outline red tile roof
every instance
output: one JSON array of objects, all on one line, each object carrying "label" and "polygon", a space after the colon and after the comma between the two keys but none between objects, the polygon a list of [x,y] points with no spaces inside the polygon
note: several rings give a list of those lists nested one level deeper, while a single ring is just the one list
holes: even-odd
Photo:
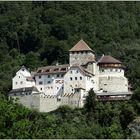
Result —
[{"label": "red tile roof", "polygon": [[77,51],[94,51],[81,39],[74,47],[69,50],[70,52]]},{"label": "red tile roof", "polygon": [[98,62],[98,64],[106,64],[104,63],[109,64],[122,64],[122,62],[109,55],[103,55]]}]

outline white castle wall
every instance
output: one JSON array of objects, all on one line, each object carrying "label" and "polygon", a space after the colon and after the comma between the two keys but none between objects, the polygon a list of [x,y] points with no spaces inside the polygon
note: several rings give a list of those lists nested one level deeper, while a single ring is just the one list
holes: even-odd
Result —
[{"label": "white castle wall", "polygon": [[68,94],[64,94],[61,98],[61,104],[59,105],[67,105],[73,108],[78,107],[76,108],[80,108],[84,106],[85,100],[84,95],[85,97],[85,91],[81,89],[78,89],[80,90],[74,93]]},{"label": "white castle wall", "polygon": [[12,95],[14,96],[9,96],[11,97],[15,100],[13,101],[19,102],[17,103],[21,104],[26,107],[30,109],[35,109],[39,111],[40,105],[40,99],[39,95],[33,95],[35,96],[31,95],[22,95],[16,96]]},{"label": "white castle wall", "polygon": [[53,96],[52,97],[50,96],[51,97],[43,96],[45,97],[40,97],[40,106],[39,111],[42,112],[49,112],[57,109],[60,105],[60,101],[57,100],[57,97]]},{"label": "white castle wall", "polygon": [[60,73],[56,74],[49,74],[49,76],[47,75],[35,76],[36,84],[36,86],[39,91],[40,92],[46,93],[44,94],[46,95],[58,95],[62,93],[63,93],[64,87],[64,77],[63,79],[64,74],[63,73]]},{"label": "white castle wall", "polygon": [[[64,93],[74,93],[74,88],[82,88],[86,89],[86,78],[78,68],[70,68],[68,72],[65,74],[64,79]],[[82,78],[80,81],[80,76]],[[74,79],[77,78],[77,80]],[[71,79],[72,77],[72,81]]]},{"label": "white castle wall", "polygon": [[128,92],[128,83],[127,78],[123,77],[115,76],[117,77],[113,76],[100,76],[99,80],[100,82],[99,81],[100,87],[100,88],[104,90],[104,91],[111,92]]},{"label": "white castle wall", "polygon": [[[35,82],[33,81],[27,81],[27,76],[26,78],[27,74],[29,76],[30,75],[31,76],[29,72],[28,74],[25,70],[24,72],[21,70],[20,71],[16,73],[16,75],[12,80],[12,89],[16,89],[26,87],[30,87],[35,86]],[[25,74],[23,73],[25,72]]]}]

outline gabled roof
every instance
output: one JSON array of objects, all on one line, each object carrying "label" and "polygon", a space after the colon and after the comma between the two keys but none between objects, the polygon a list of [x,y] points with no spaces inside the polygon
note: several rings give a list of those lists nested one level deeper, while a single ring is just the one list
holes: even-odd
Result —
[{"label": "gabled roof", "polygon": [[94,75],[81,66],[76,64],[75,64],[70,67],[72,68],[79,68],[83,74],[90,77]]},{"label": "gabled roof", "polygon": [[69,50],[70,52],[79,51],[94,51],[81,39],[74,47]]},{"label": "gabled roof", "polygon": [[122,64],[122,62],[109,55],[104,55],[99,59],[98,64]]}]

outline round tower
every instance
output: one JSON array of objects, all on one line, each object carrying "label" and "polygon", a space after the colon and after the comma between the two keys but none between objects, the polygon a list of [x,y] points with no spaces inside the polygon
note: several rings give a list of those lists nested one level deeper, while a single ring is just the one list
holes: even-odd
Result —
[{"label": "round tower", "polygon": [[124,77],[124,67],[121,61],[118,60],[109,55],[103,55],[98,62],[100,73],[100,74],[107,75],[105,74],[110,75],[123,75]]}]

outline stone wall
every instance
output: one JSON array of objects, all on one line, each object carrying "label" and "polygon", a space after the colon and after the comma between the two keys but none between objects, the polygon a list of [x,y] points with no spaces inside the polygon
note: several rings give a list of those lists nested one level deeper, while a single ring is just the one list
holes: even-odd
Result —
[{"label": "stone wall", "polygon": [[128,83],[127,78],[123,77],[108,76],[103,76],[105,77],[100,77],[99,79],[100,89],[103,89],[103,91],[110,92],[128,92]]}]

